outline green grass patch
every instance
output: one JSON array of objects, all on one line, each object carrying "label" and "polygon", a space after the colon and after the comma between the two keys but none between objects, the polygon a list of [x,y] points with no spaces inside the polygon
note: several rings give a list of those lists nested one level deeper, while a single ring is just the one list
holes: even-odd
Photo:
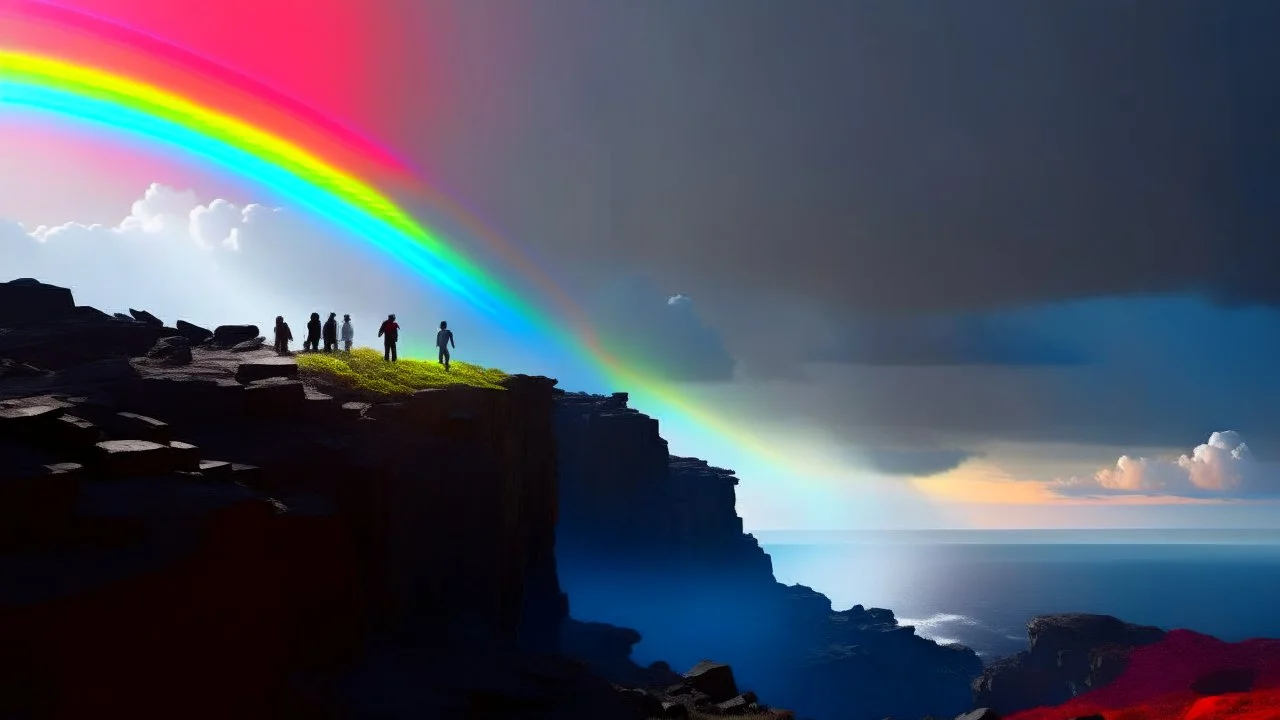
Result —
[{"label": "green grass patch", "polygon": [[319,353],[298,353],[296,359],[302,379],[312,379],[324,384],[333,384],[384,395],[404,395],[418,390],[459,385],[486,388],[502,389],[500,382],[508,376],[505,372],[458,361],[452,362],[449,371],[435,361],[415,360],[402,358],[395,362],[385,362],[382,354],[371,348],[354,348],[351,352]]}]

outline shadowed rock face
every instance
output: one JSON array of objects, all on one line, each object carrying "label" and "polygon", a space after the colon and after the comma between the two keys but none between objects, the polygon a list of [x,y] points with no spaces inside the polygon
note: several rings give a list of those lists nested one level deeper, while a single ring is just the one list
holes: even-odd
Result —
[{"label": "shadowed rock face", "polygon": [[828,598],[804,586],[784,586],[774,580],[770,559],[735,514],[735,474],[697,459],[671,456],[654,419],[627,407],[627,395],[599,396],[565,393],[557,396],[556,429],[559,444],[561,516],[558,537],[562,583],[573,599],[575,612],[639,629],[649,650],[674,662],[693,664],[701,655],[731,663],[737,682],[800,714],[827,720],[879,720],[884,717],[917,718],[930,714],[950,718],[971,708],[970,682],[983,669],[977,655],[967,648],[938,645],[899,625],[890,610],[858,607],[834,613]]},{"label": "shadowed rock face", "polygon": [[1130,624],[1111,616],[1090,614],[1060,614],[1034,617],[1028,624],[1029,649],[990,664],[973,683],[974,705],[990,707],[1006,715],[1033,707],[1058,705],[1080,694],[1105,686],[1119,677],[1127,666],[1129,654],[1134,648],[1157,643],[1165,637],[1165,631],[1155,627]]}]

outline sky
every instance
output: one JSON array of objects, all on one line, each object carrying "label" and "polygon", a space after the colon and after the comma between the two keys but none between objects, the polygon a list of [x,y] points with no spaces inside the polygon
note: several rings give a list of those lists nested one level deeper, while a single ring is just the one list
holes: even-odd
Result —
[{"label": "sky", "polygon": [[[1276,188],[1280,186],[1280,48],[1272,40],[1280,8],[1267,0],[1081,0],[1071,3],[917,0],[631,2],[622,0],[269,0],[224,0],[195,13],[167,0],[65,0],[196,51],[281,90],[391,149],[413,167],[413,182],[363,172],[419,219],[524,292],[535,292],[492,239],[517,247],[635,366],[662,374],[670,390],[707,415],[657,414],[674,451],[739,471],[739,511],[748,529],[1280,526],[1280,380],[1273,361],[1280,347]],[[30,276],[73,288],[79,302],[114,311],[132,307],[208,325],[350,311],[367,344],[380,317],[397,312],[411,350],[444,317],[457,332],[456,358],[556,377],[570,391],[586,382],[571,351],[507,331],[459,298],[244,174],[132,137],[0,103],[0,276]],[[0,44],[68,56],[89,42],[26,22],[14,0],[0,0]]]}]

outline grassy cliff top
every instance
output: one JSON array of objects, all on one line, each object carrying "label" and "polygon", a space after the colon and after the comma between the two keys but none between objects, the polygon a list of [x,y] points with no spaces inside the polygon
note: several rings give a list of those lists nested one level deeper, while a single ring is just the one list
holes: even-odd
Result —
[{"label": "grassy cliff top", "polygon": [[320,380],[322,384],[334,384],[385,395],[403,395],[418,390],[456,385],[501,389],[500,382],[509,376],[504,372],[454,360],[449,371],[435,361],[400,359],[396,362],[386,362],[380,352],[369,348],[355,348],[349,353],[298,353],[296,359],[302,378]]}]

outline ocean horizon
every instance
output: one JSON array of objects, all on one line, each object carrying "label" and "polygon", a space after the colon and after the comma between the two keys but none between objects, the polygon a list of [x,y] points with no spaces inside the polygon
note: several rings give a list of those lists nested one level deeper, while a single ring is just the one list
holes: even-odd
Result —
[{"label": "ocean horizon", "polygon": [[1026,624],[1034,615],[1070,612],[1111,614],[1126,621],[1169,629],[1186,628],[1235,642],[1253,637],[1280,637],[1280,619],[1268,610],[1280,604],[1280,529],[1150,529],[761,531],[753,533],[772,557],[775,575],[781,583],[806,585],[830,597],[836,611],[858,604],[892,609],[901,624],[915,626],[919,635],[945,643],[957,642],[972,647],[986,662],[1026,649]]}]

